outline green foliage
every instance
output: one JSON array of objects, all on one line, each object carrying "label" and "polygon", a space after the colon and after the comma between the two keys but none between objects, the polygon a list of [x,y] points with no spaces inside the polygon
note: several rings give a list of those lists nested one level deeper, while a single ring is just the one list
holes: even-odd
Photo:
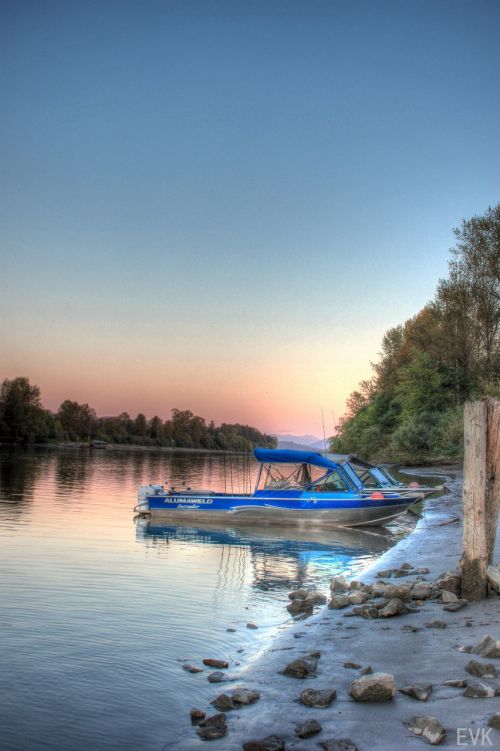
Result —
[{"label": "green foliage", "polygon": [[408,462],[420,462],[435,457],[459,457],[463,450],[463,404],[466,399],[479,397],[486,394],[498,395],[500,390],[500,204],[487,210],[484,216],[465,221],[454,232],[457,242],[451,253],[448,278],[439,282],[434,300],[414,317],[384,334],[379,362],[373,364],[374,374],[371,380],[363,382],[347,401],[346,412],[338,427],[338,435],[330,441],[333,451]]},{"label": "green foliage", "polygon": [[49,415],[42,409],[39,387],[29,384],[29,379],[25,377],[19,377],[12,380],[5,379],[0,386],[0,442],[22,445],[38,440],[45,440],[50,433],[51,427]]}]

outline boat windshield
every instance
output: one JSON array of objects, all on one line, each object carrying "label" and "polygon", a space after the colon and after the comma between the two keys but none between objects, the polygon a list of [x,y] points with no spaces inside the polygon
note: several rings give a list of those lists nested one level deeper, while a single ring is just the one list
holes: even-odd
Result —
[{"label": "boat windshield", "polygon": [[301,489],[320,479],[325,473],[325,469],[320,467],[304,463],[298,464],[279,463],[271,464],[272,463],[263,465],[258,484],[256,490],[262,490]]}]

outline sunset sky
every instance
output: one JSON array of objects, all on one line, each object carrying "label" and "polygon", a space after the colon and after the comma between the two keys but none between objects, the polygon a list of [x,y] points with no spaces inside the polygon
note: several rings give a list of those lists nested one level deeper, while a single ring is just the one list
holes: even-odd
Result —
[{"label": "sunset sky", "polygon": [[124,411],[168,417],[171,408],[189,409],[215,421],[248,422],[264,430],[321,433],[321,408],[329,431],[359,380],[369,377],[384,331],[416,313],[432,296],[438,279],[446,274],[453,226],[500,201],[500,3],[496,0],[260,1],[162,0],[136,1],[0,0],[0,240],[2,292],[0,296],[0,379],[26,375],[41,388],[44,405],[54,410],[66,397],[91,404],[101,415]]}]

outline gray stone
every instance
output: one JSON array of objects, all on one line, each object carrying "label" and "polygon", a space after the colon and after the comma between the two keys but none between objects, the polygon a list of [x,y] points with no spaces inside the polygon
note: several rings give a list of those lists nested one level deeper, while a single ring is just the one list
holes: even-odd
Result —
[{"label": "gray stone", "polygon": [[400,569],[407,570],[413,570],[414,568],[414,566],[413,565],[408,563],[407,561],[400,566]]},{"label": "gray stone", "polygon": [[452,592],[443,589],[441,592],[441,596],[442,602],[446,604],[459,601],[457,595]]},{"label": "gray stone", "polygon": [[236,631],[236,629],[231,627],[227,627],[229,628],[226,628],[226,632],[231,633],[237,632]]},{"label": "gray stone", "polygon": [[430,598],[432,594],[432,590],[431,586],[427,583],[420,582],[415,584],[412,588],[411,593],[412,599],[417,600],[424,600]]},{"label": "gray stone", "polygon": [[322,727],[318,721],[314,719],[309,719],[297,726],[295,733],[299,738],[305,739],[313,736],[322,731]]},{"label": "gray stone", "polygon": [[239,688],[231,691],[231,698],[234,704],[244,706],[251,704],[258,700],[261,697],[259,692],[243,688]]},{"label": "gray stone", "polygon": [[210,673],[207,677],[208,681],[211,683],[215,683],[226,682],[230,680],[229,676],[219,671],[214,671],[216,672]]},{"label": "gray stone", "polygon": [[313,605],[321,605],[327,603],[327,597],[323,593],[315,591],[310,591],[305,599],[305,600],[313,603]]},{"label": "gray stone", "polygon": [[439,589],[448,591],[453,593],[460,597],[461,593],[461,576],[458,572],[454,571],[448,571],[438,577],[435,584]]},{"label": "gray stone", "polygon": [[294,600],[299,599],[301,600],[306,598],[309,592],[306,588],[302,588],[297,590],[291,591],[288,595],[289,599]]},{"label": "gray stone", "polygon": [[250,622],[246,624],[246,627],[249,629],[253,629],[253,630],[258,628],[258,627],[255,623],[251,622]]},{"label": "gray stone", "polygon": [[467,687],[468,681],[465,679],[449,679],[442,684],[445,686],[457,688],[463,688]]},{"label": "gray stone", "polygon": [[202,720],[206,717],[206,713],[204,711],[197,708],[192,708],[190,711],[190,716],[192,724],[196,724]]},{"label": "gray stone", "polygon": [[378,614],[380,618],[384,618],[391,617],[404,614],[408,612],[408,608],[406,607],[404,602],[400,599],[395,597],[395,598],[390,599],[386,606],[379,610]]},{"label": "gray stone", "polygon": [[427,716],[415,716],[407,724],[408,730],[414,735],[423,737],[426,741],[432,745],[439,745],[446,737],[446,731],[439,721],[435,717]]},{"label": "gray stone", "polygon": [[493,698],[495,695],[495,688],[487,683],[481,682],[469,682],[467,687],[463,694],[463,696],[470,698]]},{"label": "gray stone", "polygon": [[472,646],[468,645],[461,645],[457,647],[457,650],[462,653],[466,653],[468,654],[472,652],[473,650]]},{"label": "gray stone", "polygon": [[460,610],[464,607],[468,605],[468,600],[464,599],[457,599],[457,601],[444,605],[443,610],[450,612],[456,612]]},{"label": "gray stone", "polygon": [[277,736],[273,735],[259,740],[251,740],[243,743],[243,751],[284,751],[285,747],[285,744],[283,740]]},{"label": "gray stone", "polygon": [[221,738],[225,736],[227,732],[226,718],[224,713],[220,713],[207,718],[206,718],[199,723],[197,733],[202,740],[213,740]]},{"label": "gray stone", "polygon": [[405,688],[400,689],[400,692],[413,698],[420,701],[426,701],[431,693],[432,691],[432,685],[429,683],[416,683],[403,687]]},{"label": "gray stone", "polygon": [[222,712],[228,711],[234,709],[235,707],[231,697],[227,694],[222,694],[218,695],[215,699],[210,702],[215,708]]},{"label": "gray stone", "polygon": [[358,751],[358,747],[351,739],[347,738],[333,739],[334,738],[321,741],[318,745],[324,749],[324,751]]},{"label": "gray stone", "polygon": [[351,592],[356,591],[361,591],[370,594],[371,592],[371,586],[361,581],[353,580],[349,586]]},{"label": "gray stone", "polygon": [[395,578],[399,578],[406,577],[410,574],[409,573],[407,570],[403,569],[398,569],[394,572],[393,577]]},{"label": "gray stone", "polygon": [[350,604],[349,596],[344,594],[337,594],[333,595],[328,605],[329,609],[339,609],[348,607]]},{"label": "gray stone", "polygon": [[375,582],[372,586],[372,595],[379,596],[384,596],[385,590],[389,585],[383,582]]},{"label": "gray stone", "polygon": [[488,726],[500,730],[500,712],[494,714],[489,717],[488,722]]},{"label": "gray stone", "polygon": [[300,693],[300,699],[301,703],[307,706],[318,708],[327,708],[335,700],[337,695],[335,689],[321,689],[317,690],[313,689],[306,689]]},{"label": "gray stone", "polygon": [[489,635],[485,635],[478,643],[472,647],[472,652],[486,658],[496,658],[500,657],[500,642]]},{"label": "gray stone", "polygon": [[473,659],[467,663],[465,667],[465,671],[475,676],[480,677],[496,677],[497,675],[495,665],[491,663],[481,663]]},{"label": "gray stone", "polygon": [[394,698],[396,691],[394,676],[384,673],[374,673],[372,674],[363,676],[354,680],[349,689],[349,693],[354,700],[360,702],[379,702],[391,700]]},{"label": "gray stone", "polygon": [[367,601],[370,597],[369,593],[359,590],[350,593],[348,597],[350,605],[360,605]]},{"label": "gray stone", "polygon": [[193,664],[189,663],[187,663],[182,665],[183,670],[190,673],[195,673],[204,672],[203,669],[198,667]]},{"label": "gray stone", "polygon": [[408,602],[412,599],[412,587],[407,584],[396,585],[389,584],[385,589],[383,595],[388,600],[395,598]]},{"label": "gray stone", "polygon": [[330,584],[330,588],[333,593],[339,593],[346,592],[349,588],[348,582],[345,577],[341,575],[342,576],[337,576],[333,577]]},{"label": "gray stone", "polygon": [[223,668],[228,668],[228,662],[224,660],[208,658],[203,659],[203,661],[204,665],[218,669]]},{"label": "gray stone", "polygon": [[430,570],[426,567],[417,567],[419,568],[415,568],[412,573],[420,575],[426,575],[430,573]]},{"label": "gray stone", "polygon": [[385,570],[382,570],[376,573],[377,577],[382,578],[391,578],[392,574],[398,569],[389,569]]},{"label": "gray stone", "polygon": [[373,670],[370,664],[360,671],[358,677],[361,677],[367,675],[372,675],[374,671]]},{"label": "gray stone", "polygon": [[311,614],[313,610],[313,603],[306,599],[293,599],[287,606],[288,612],[292,615],[296,615],[304,613]]},{"label": "gray stone", "polygon": [[491,589],[500,594],[500,565],[496,565],[489,565],[486,570],[486,575],[488,583]]},{"label": "gray stone", "polygon": [[436,620],[425,624],[426,628],[443,629],[447,628],[447,624],[445,622],[438,620]]},{"label": "gray stone", "polygon": [[359,664],[354,662],[348,661],[343,663],[343,667],[349,669],[358,669],[362,666]]},{"label": "gray stone", "polygon": [[371,605],[362,605],[353,607],[352,611],[353,615],[360,616],[367,619],[378,618],[379,616],[379,610]]},{"label": "gray stone", "polygon": [[299,679],[304,679],[315,674],[317,667],[317,659],[311,656],[307,656],[293,660],[285,668],[282,674]]}]

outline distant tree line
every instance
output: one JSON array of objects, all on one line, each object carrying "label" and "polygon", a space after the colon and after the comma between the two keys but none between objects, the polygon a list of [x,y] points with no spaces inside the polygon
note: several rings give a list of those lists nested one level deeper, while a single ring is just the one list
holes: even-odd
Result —
[{"label": "distant tree line", "polygon": [[500,396],[500,204],[486,211],[484,216],[475,216],[454,230],[456,245],[451,250],[448,279],[440,280],[433,300],[411,319],[387,331],[383,338],[380,360],[372,365],[374,373],[371,379],[362,382],[347,400],[347,410],[338,427],[338,435],[330,440],[332,450],[338,452],[356,452],[369,458],[416,462],[439,457],[460,457],[463,446],[463,403],[487,394]]},{"label": "distant tree line", "polygon": [[149,420],[141,412],[133,419],[126,411],[114,417],[97,417],[95,410],[88,405],[69,400],[63,402],[56,413],[44,409],[41,402],[40,389],[25,377],[19,377],[12,380],[5,379],[0,386],[0,444],[22,445],[51,442],[56,443],[66,442],[87,443],[95,439],[118,444],[237,451],[249,451],[256,446],[271,447],[276,446],[276,439],[248,425],[222,423],[219,427],[212,421],[207,424],[204,418],[194,415],[191,411],[173,409],[171,418],[163,421],[158,415]]}]

